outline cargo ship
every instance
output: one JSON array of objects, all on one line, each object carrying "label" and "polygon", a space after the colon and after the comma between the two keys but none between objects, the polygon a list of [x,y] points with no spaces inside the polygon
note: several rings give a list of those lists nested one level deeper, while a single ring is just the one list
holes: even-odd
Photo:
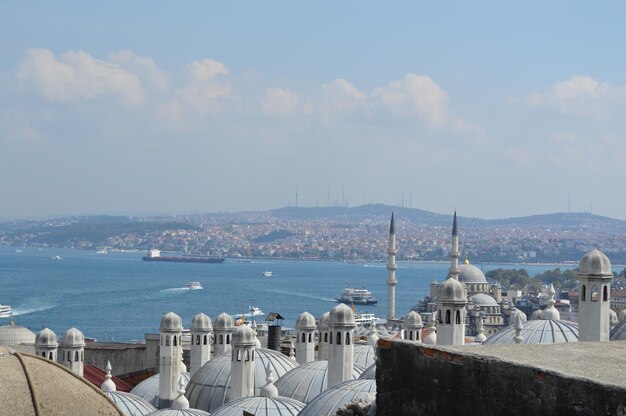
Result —
[{"label": "cargo ship", "polygon": [[174,262],[204,263],[224,263],[224,257],[212,256],[194,256],[190,255],[174,256],[162,256],[159,249],[151,249],[146,256],[141,257],[145,261],[151,261]]}]

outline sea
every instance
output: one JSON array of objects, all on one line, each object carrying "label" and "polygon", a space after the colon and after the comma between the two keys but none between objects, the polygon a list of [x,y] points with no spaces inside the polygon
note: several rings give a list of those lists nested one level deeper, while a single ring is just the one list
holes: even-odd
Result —
[{"label": "sea", "polygon": [[[369,312],[385,318],[387,304],[386,263],[351,263],[316,261],[274,260],[246,260],[228,259],[220,264],[175,263],[142,261],[142,253],[118,253],[98,254],[94,251],[62,249],[0,246],[0,304],[12,305],[15,324],[27,327],[36,332],[45,327],[52,329],[60,337],[69,327],[77,327],[88,337],[110,342],[141,341],[146,333],[158,333],[160,317],[171,310],[181,317],[185,327],[189,327],[193,316],[202,311],[213,319],[221,312],[232,314],[247,312],[250,305],[258,306],[266,314],[255,318],[259,323],[272,311],[284,316],[283,327],[293,327],[299,313],[307,311],[318,317],[336,305],[335,297],[345,287],[368,288],[379,301],[375,306],[357,307],[357,312]],[[401,316],[427,294],[432,281],[442,281],[447,275],[450,262],[398,262],[395,313]],[[484,272],[498,268],[524,268],[532,275],[558,267],[562,269],[573,268],[577,265],[477,264]],[[204,290],[189,290],[185,284],[191,281],[201,282]],[[0,325],[7,325],[8,318],[0,318]],[[263,276],[264,271],[272,271],[272,277]]]}]

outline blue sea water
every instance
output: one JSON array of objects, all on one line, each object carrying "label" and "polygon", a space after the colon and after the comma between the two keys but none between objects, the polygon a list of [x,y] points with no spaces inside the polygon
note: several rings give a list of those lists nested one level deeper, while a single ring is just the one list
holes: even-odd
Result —
[{"label": "blue sea water", "polygon": [[[72,326],[79,328],[85,335],[100,340],[124,342],[143,338],[145,333],[157,333],[161,315],[171,310],[180,315],[185,326],[189,326],[194,315],[202,311],[212,318],[223,311],[235,315],[252,303],[267,313],[278,312],[285,317],[284,326],[293,327],[298,314],[305,310],[318,317],[336,304],[334,297],[346,287],[364,287],[370,290],[379,301],[377,305],[357,309],[386,317],[387,273],[385,263],[353,264],[330,262],[274,260],[255,260],[243,263],[229,258],[222,264],[143,262],[140,253],[111,253],[103,255],[90,251],[26,248],[17,254],[14,247],[0,246],[0,304],[10,304],[13,308],[16,324],[28,327],[35,332],[47,326],[59,335]],[[428,293],[430,282],[445,278],[450,263],[403,263],[399,264],[397,272],[396,309],[398,315],[403,315],[420,299]],[[552,265],[510,265],[484,264],[482,270],[525,267],[531,275],[556,267]],[[200,281],[205,290],[188,290],[184,285],[189,281]],[[263,277],[263,271],[273,271],[272,277]],[[62,260],[54,260],[53,256],[60,256]],[[1,319],[0,324],[6,324],[7,319]]]}]

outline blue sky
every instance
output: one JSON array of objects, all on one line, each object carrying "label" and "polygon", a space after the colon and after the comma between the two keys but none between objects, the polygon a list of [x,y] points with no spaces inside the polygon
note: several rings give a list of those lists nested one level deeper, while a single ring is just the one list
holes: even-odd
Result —
[{"label": "blue sky", "polygon": [[0,185],[3,201],[0,217],[90,213],[235,211],[272,208],[293,204],[297,186],[301,205],[315,206],[343,200],[350,205],[374,202],[397,204],[403,191],[414,207],[448,213],[456,206],[463,215],[496,218],[567,210],[568,195],[574,211],[592,206],[595,213],[626,219],[621,181],[626,177],[626,37],[622,3],[548,2],[484,2],[441,5],[435,2],[314,2],[231,3],[185,2],[182,6],[159,2],[4,2],[0,7]]}]

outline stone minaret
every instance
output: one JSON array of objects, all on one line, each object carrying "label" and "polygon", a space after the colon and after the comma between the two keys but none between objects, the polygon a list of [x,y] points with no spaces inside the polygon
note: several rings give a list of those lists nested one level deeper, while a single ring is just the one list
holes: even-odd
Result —
[{"label": "stone minaret", "polygon": [[319,319],[319,325],[318,332],[319,330],[318,351],[318,360],[328,360],[329,356],[329,319],[330,312],[325,312]]},{"label": "stone minaret", "polygon": [[213,331],[211,320],[208,316],[203,313],[198,313],[192,320],[191,329],[190,327],[191,337],[190,365],[191,369],[190,374],[192,377],[205,363],[211,359],[211,332]]},{"label": "stone minaret", "polygon": [[353,332],[356,325],[355,322],[354,313],[351,308],[344,304],[339,304],[330,311],[329,322],[329,340],[328,377],[327,386],[330,388],[344,381],[353,379],[353,362],[354,358],[353,341]]},{"label": "stone minaret", "polygon": [[459,255],[460,257],[458,238],[457,215],[455,210],[454,212],[452,234],[452,242],[450,255],[451,261],[451,266],[449,272],[450,277],[458,280],[460,270],[459,267]]},{"label": "stone minaret", "polygon": [[298,316],[296,323],[296,360],[300,365],[309,362],[314,361],[314,349],[315,345],[314,338],[314,334],[316,326],[315,323],[315,318],[309,312],[304,312]]},{"label": "stone minaret", "polygon": [[57,362],[57,355],[58,347],[57,336],[51,329],[45,328],[39,332],[36,337],[35,346],[36,355],[47,358],[52,361]]},{"label": "stone minaret", "polygon": [[229,315],[225,313],[221,313],[216,317],[215,321],[214,332],[215,336],[214,341],[214,352],[216,356],[224,352],[231,350],[231,337],[234,330],[234,325],[233,318]]},{"label": "stone minaret", "polygon": [[170,408],[177,395],[177,385],[181,374],[182,354],[181,341],[182,335],[182,320],[177,314],[170,312],[163,316],[160,323],[160,345],[159,396],[159,408]]},{"label": "stone minaret", "polygon": [[61,345],[61,355],[58,359],[58,362],[67,367],[75,374],[81,377],[83,376],[84,364],[84,351],[85,343],[83,333],[75,328],[70,328],[65,333]]},{"label": "stone minaret", "polygon": [[404,320],[404,338],[405,340],[421,342],[421,331],[423,327],[422,319],[420,314],[415,311],[410,311],[406,316]]},{"label": "stone minaret", "polygon": [[230,401],[245,397],[254,396],[255,380],[255,352],[256,336],[253,330],[247,325],[241,325],[232,333],[231,368],[231,389],[229,399]]},{"label": "stone minaret", "polygon": [[388,273],[387,283],[388,289],[388,303],[387,320],[395,319],[395,288],[397,284],[396,273],[397,266],[395,260],[396,255],[398,251],[396,247],[396,241],[394,219],[394,215],[392,211],[389,233],[388,250],[387,249],[388,257],[387,269]]},{"label": "stone minaret", "polygon": [[579,330],[579,341],[609,341],[610,324],[609,319],[611,283],[613,278],[611,264],[607,256],[596,249],[587,253],[580,261],[578,271],[578,277],[580,284],[580,292],[578,316]]}]

